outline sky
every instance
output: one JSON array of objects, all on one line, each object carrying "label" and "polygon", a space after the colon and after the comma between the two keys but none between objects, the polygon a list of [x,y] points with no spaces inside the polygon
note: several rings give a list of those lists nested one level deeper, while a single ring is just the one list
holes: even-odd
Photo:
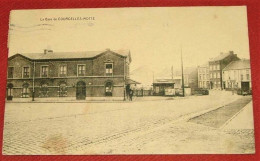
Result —
[{"label": "sky", "polygon": [[[142,82],[148,82],[152,80],[153,73],[155,73],[155,77],[170,75],[171,67],[175,70],[180,70],[180,56],[182,52],[184,67],[196,66],[206,64],[209,59],[217,56],[222,52],[228,52],[232,50],[238,57],[249,59],[249,48],[246,6],[237,6],[235,7],[168,7],[146,8],[118,8],[96,9],[76,9],[42,10],[15,10],[10,13],[9,42],[9,56],[19,53],[36,53],[43,52],[44,49],[50,49],[57,52],[70,51],[102,51],[108,48],[112,50],[128,49],[131,51],[132,61],[130,68],[131,76]],[[82,18],[94,17],[94,20],[57,20],[65,17]]]}]

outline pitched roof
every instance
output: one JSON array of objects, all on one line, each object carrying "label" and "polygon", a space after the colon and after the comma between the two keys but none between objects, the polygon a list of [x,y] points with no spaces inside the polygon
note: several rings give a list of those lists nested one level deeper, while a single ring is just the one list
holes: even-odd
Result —
[{"label": "pitched roof", "polygon": [[171,84],[169,83],[174,84],[174,80],[172,79],[155,79],[153,83],[154,84]]},{"label": "pitched roof", "polygon": [[223,59],[230,55],[232,53],[221,53],[221,54],[214,58],[209,61],[218,61]]},{"label": "pitched roof", "polygon": [[[131,59],[130,55],[130,51],[128,50],[115,50],[111,51],[109,50],[106,50],[102,51],[94,51],[76,52],[53,52],[43,53],[45,52],[39,53],[26,53],[18,54],[30,59],[37,60],[43,60],[66,59],[75,59],[90,58],[94,58],[100,55],[110,51],[111,52],[115,54],[117,54],[124,57],[128,57]],[[14,55],[10,57],[9,58],[16,56]]]},{"label": "pitched roof", "polygon": [[138,82],[131,79],[126,79],[126,84],[142,84]]},{"label": "pitched roof", "polygon": [[249,69],[250,67],[250,60],[248,59],[241,59],[243,60],[233,61],[226,66],[223,70],[229,70],[244,69]]}]

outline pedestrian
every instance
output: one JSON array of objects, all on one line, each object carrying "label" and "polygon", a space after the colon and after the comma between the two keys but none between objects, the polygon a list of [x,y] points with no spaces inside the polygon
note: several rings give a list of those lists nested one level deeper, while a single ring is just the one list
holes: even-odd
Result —
[{"label": "pedestrian", "polygon": [[132,101],[133,94],[133,90],[131,89],[130,88],[129,95],[130,97],[130,101]]}]

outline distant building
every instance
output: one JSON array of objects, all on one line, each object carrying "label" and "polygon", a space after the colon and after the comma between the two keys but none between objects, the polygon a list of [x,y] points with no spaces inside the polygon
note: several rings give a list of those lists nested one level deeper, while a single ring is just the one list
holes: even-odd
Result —
[{"label": "distant building", "polygon": [[181,89],[182,87],[182,77],[180,76],[175,76],[174,78],[173,76],[174,88],[177,89]]},{"label": "distant building", "polygon": [[247,90],[251,89],[251,73],[250,64],[250,60],[246,59],[241,59],[243,60],[234,61],[232,62],[223,69],[223,88],[228,90],[229,89],[240,89]]},{"label": "distant building", "polygon": [[205,88],[209,89],[210,85],[209,71],[209,67],[208,64],[203,64],[205,65],[198,66],[198,88]]},{"label": "distant building", "polygon": [[[198,71],[197,67],[186,67],[184,70],[183,74],[184,78],[184,86],[186,87],[190,87],[192,90],[198,88]],[[182,87],[180,83],[181,83],[182,78],[182,74],[181,71],[176,71],[174,76],[173,79],[176,84],[176,88],[179,87],[181,88]]]},{"label": "distant building", "polygon": [[209,66],[210,84],[210,88],[213,89],[223,89],[222,84],[222,71],[230,62],[234,61],[239,60],[239,59],[236,54],[233,53],[233,51],[228,52],[230,53],[222,53],[218,56],[214,58],[209,61]]},{"label": "distant building", "polygon": [[169,89],[172,90],[170,89],[174,89],[174,81],[171,79],[155,79],[153,83],[153,94],[157,96],[164,96]]},{"label": "distant building", "polygon": [[84,99],[87,97],[101,97],[106,96],[125,97],[125,86],[128,86],[134,82],[129,79],[129,65],[131,62],[130,50],[113,51],[109,50],[93,52],[92,51],[82,52],[54,52],[50,50],[46,50],[42,53],[18,54],[12,56],[8,58],[8,67],[7,90],[7,98],[18,97],[26,98],[27,97],[38,97],[74,97],[77,99]]}]

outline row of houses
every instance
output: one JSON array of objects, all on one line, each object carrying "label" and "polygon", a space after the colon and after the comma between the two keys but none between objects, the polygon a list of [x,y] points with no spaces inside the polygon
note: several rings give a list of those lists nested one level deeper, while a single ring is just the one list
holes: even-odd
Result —
[{"label": "row of houses", "polygon": [[250,60],[248,59],[240,59],[237,55],[233,53],[233,51],[228,52],[230,53],[222,53],[218,56],[214,58],[209,60],[209,62],[201,66],[198,66],[198,88],[216,89],[223,90],[233,90],[235,89],[250,90],[252,86],[251,83],[251,75]]},{"label": "row of houses", "polygon": [[11,99],[14,97],[22,98],[33,97],[74,97],[79,100],[84,99],[87,97],[101,97],[112,96],[125,98],[128,94],[127,92],[131,84],[138,83],[129,78],[129,66],[131,62],[131,54],[129,50],[125,50],[113,51],[108,49],[104,51],[72,52],[54,52],[51,50],[46,50],[42,53],[34,53],[16,54],[8,58],[7,90],[7,99]]},{"label": "row of houses", "polygon": [[[232,90],[236,90],[241,89],[239,90],[247,91],[251,90],[251,80],[250,59],[241,59],[232,51],[226,53],[221,53],[216,57],[211,59],[206,63],[197,67],[184,68],[183,74],[184,84],[185,89],[190,89],[190,93],[193,93],[194,90],[203,88],[204,89]],[[177,91],[182,88],[182,75],[181,71],[177,71],[172,78],[156,79],[153,83],[153,91],[154,95],[167,95],[167,91],[171,89],[175,89]]]}]

